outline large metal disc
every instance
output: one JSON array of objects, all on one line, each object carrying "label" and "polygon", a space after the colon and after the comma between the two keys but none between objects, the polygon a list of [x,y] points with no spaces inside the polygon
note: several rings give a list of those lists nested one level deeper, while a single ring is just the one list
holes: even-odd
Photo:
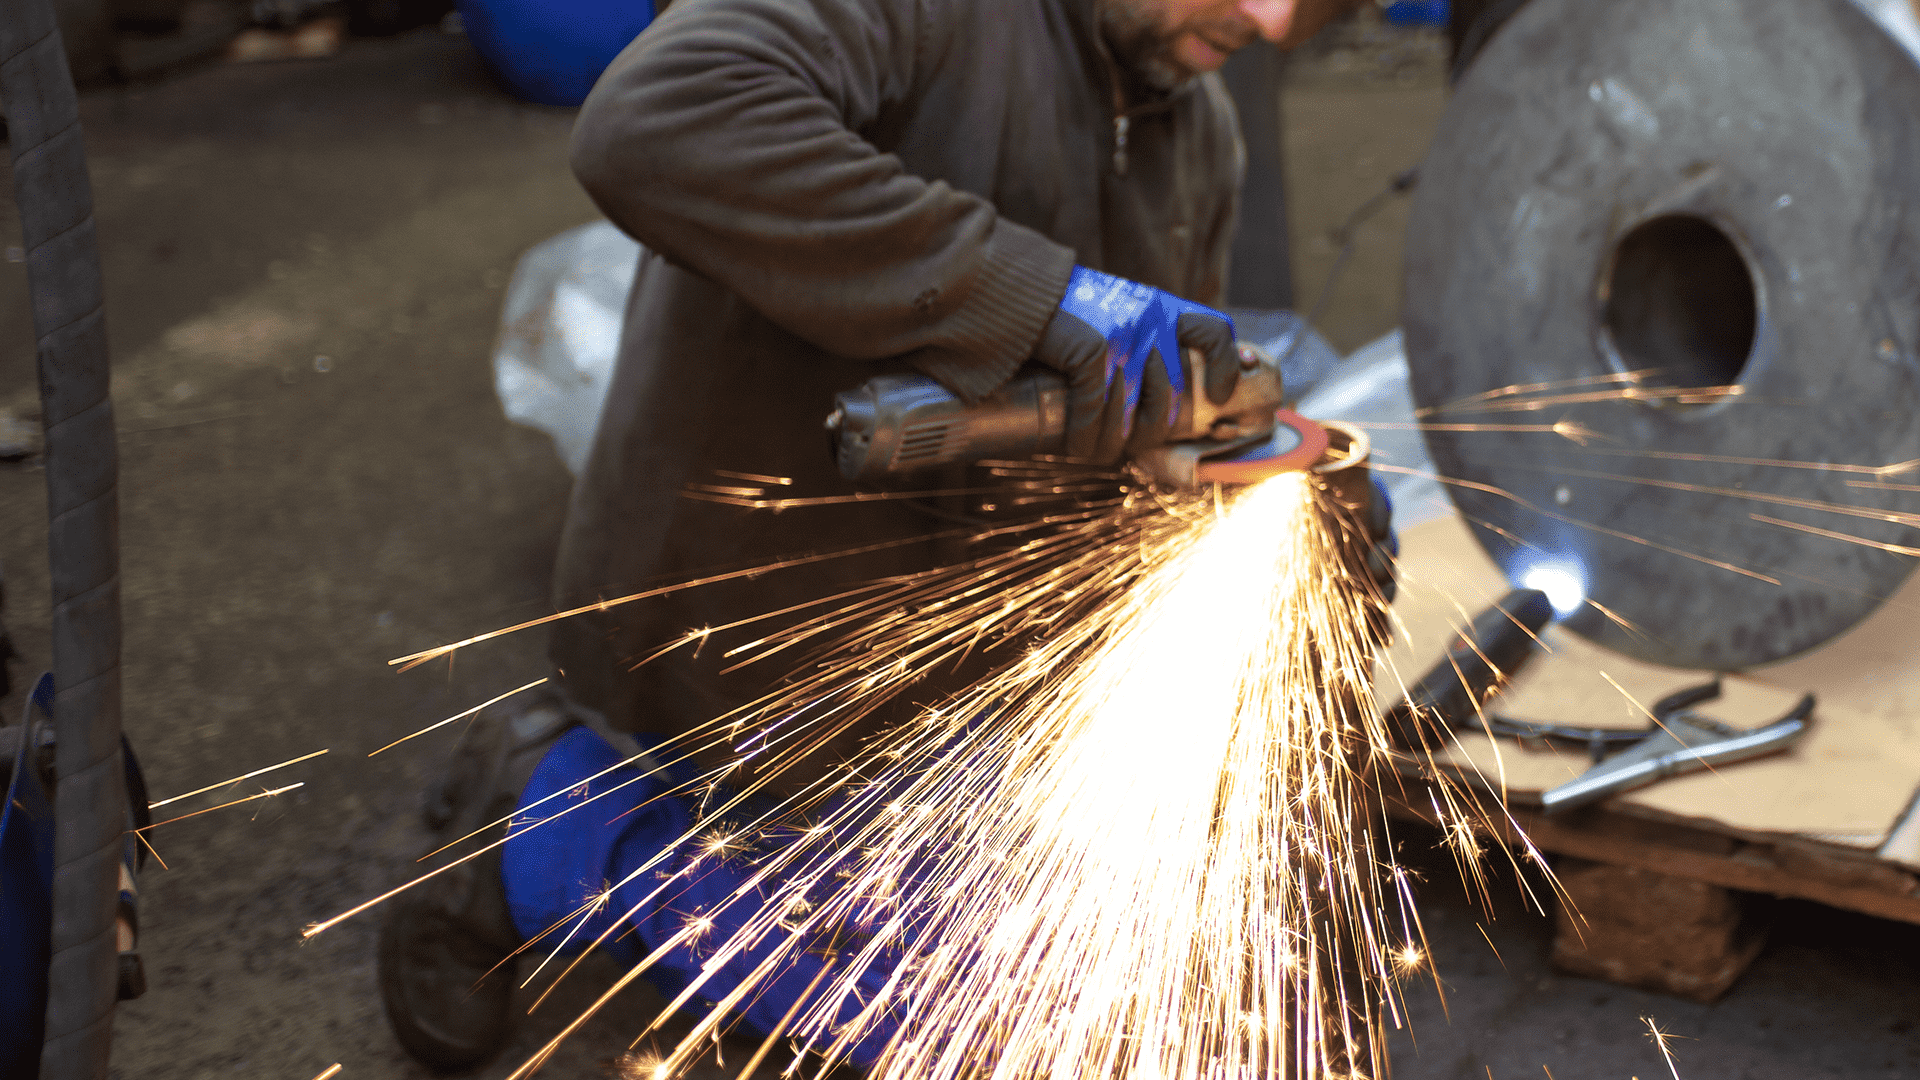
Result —
[{"label": "large metal disc", "polygon": [[[1855,624],[1904,581],[1914,559],[1873,544],[1920,546],[1920,532],[1896,518],[1920,510],[1920,472],[1880,474],[1758,464],[1762,461],[1879,467],[1920,457],[1920,73],[1912,58],[1846,0],[1532,0],[1495,35],[1459,84],[1423,171],[1408,237],[1403,320],[1416,402],[1429,411],[1428,443],[1441,476],[1475,485],[1450,488],[1485,549],[1518,581],[1543,564],[1583,574],[1590,599],[1566,624],[1607,647],[1671,666],[1733,670],[1816,647]],[[1563,384],[1584,392],[1621,387],[1604,379],[1655,368],[1645,387],[1738,385],[1741,394],[1708,404],[1622,400],[1567,402],[1528,413],[1461,409],[1461,400],[1514,384]],[[1463,425],[1548,426],[1564,419],[1599,434],[1585,447],[1553,432],[1460,430]]]}]

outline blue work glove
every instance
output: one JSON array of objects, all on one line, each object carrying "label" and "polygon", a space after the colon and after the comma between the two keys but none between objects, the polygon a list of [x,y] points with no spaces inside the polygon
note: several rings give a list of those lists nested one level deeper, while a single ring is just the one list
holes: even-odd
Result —
[{"label": "blue work glove", "polygon": [[1182,401],[1192,391],[1182,353],[1190,347],[1205,355],[1204,393],[1216,404],[1227,401],[1239,379],[1240,365],[1231,320],[1222,313],[1146,285],[1076,266],[1058,310],[1049,322],[1033,356],[1036,361],[1065,375],[1068,385],[1066,455],[1107,464],[1165,443]]},{"label": "blue work glove", "polygon": [[1392,504],[1387,488],[1377,475],[1370,475],[1369,497],[1363,520],[1367,523],[1370,543],[1367,560],[1367,570],[1385,601],[1391,602],[1397,592],[1397,558],[1399,551],[1397,535],[1392,527]]}]

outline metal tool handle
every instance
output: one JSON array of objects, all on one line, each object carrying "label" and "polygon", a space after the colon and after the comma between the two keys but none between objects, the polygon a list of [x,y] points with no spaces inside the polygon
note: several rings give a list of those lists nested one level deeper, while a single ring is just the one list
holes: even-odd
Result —
[{"label": "metal tool handle", "polygon": [[1633,790],[1675,774],[1741,761],[1778,751],[1792,744],[1808,729],[1815,702],[1813,694],[1805,694],[1788,716],[1760,728],[1743,731],[1689,713],[1671,717],[1643,744],[1604,761],[1577,778],[1542,793],[1541,800],[1544,813],[1560,813]]},{"label": "metal tool handle", "polygon": [[1539,636],[1555,613],[1546,593],[1532,589],[1516,589],[1475,618],[1465,634],[1449,648],[1444,658],[1385,715],[1388,729],[1403,747],[1418,747],[1432,740],[1423,736],[1462,725],[1478,714],[1481,705],[1499,685],[1510,679],[1535,648]]},{"label": "metal tool handle", "polygon": [[826,423],[840,471],[849,480],[868,480],[994,457],[1021,458],[1060,452],[1065,440],[1067,388],[1063,377],[1048,370],[1022,374],[984,401],[971,407],[930,378],[914,375],[886,375],[873,378],[857,389],[835,395],[835,406]]}]

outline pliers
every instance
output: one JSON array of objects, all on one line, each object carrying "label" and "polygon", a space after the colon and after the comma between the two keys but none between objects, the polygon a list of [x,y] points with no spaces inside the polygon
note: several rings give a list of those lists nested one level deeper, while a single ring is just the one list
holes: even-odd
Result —
[{"label": "pliers", "polygon": [[[1550,814],[1578,807],[1681,773],[1752,758],[1785,748],[1807,731],[1816,697],[1807,692],[1787,714],[1769,724],[1753,729],[1737,729],[1693,711],[1692,706],[1718,698],[1722,689],[1717,677],[1710,683],[1683,689],[1665,697],[1652,708],[1652,724],[1643,730],[1610,733],[1608,741],[1631,741],[1632,746],[1597,761],[1580,777],[1542,793],[1543,810]],[[1552,738],[1551,725],[1530,725],[1541,737]],[[1592,734],[1587,729],[1567,729],[1577,738]],[[1597,752],[1603,744],[1588,738],[1588,745]]]}]

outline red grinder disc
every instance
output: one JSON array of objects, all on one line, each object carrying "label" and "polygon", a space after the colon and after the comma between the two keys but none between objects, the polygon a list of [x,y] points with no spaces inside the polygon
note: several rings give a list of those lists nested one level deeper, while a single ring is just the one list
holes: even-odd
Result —
[{"label": "red grinder disc", "polygon": [[1238,484],[1249,484],[1286,472],[1306,469],[1317,463],[1329,448],[1329,435],[1324,427],[1289,410],[1280,409],[1275,412],[1276,423],[1272,434],[1267,440],[1226,456],[1201,460],[1194,473],[1198,481]]}]

